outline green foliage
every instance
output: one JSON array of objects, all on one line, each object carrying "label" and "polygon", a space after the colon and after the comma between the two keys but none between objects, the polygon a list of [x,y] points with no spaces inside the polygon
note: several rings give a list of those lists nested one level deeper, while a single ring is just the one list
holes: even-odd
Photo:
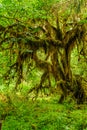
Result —
[{"label": "green foliage", "polygon": [[[47,98],[42,100],[40,100],[40,97],[37,101],[27,100],[26,98],[22,97],[22,101],[17,95],[13,95],[13,94],[9,96],[15,97],[12,99],[11,97],[11,104],[7,104],[5,103],[2,105],[1,105],[0,109],[2,117],[5,115],[7,116],[3,122],[2,130],[30,130],[36,129],[34,130],[52,130],[56,129],[61,130],[83,130],[81,129],[85,130],[87,127],[87,120],[86,122],[87,114],[87,108],[83,105],[84,106],[79,106],[79,110],[78,111],[78,106],[74,105],[76,104],[71,104],[69,103],[67,102],[61,105],[56,102],[54,104],[54,99],[55,101],[56,97]],[[71,105],[71,108],[70,106]],[[1,109],[2,108],[4,109]]]},{"label": "green foliage", "polygon": [[10,24],[16,21],[17,19],[21,21],[20,22],[27,20],[31,18],[33,19],[37,18],[36,19],[38,18],[45,19],[49,17],[50,15],[50,10],[53,4],[59,0],[53,0],[55,1],[49,0],[29,0],[31,1],[25,0],[7,0],[9,1],[5,0],[2,0],[1,4],[0,5],[0,16],[1,18],[0,23],[4,25]]},{"label": "green foliage", "polygon": [[71,66],[74,74],[75,74],[85,77],[87,76],[87,70],[86,72],[87,68],[87,63],[85,58],[84,60],[84,56],[79,54],[79,52],[77,48],[75,48],[72,53],[71,58]]},{"label": "green foliage", "polygon": [[[24,72],[26,79],[25,77],[26,82],[22,81],[24,82],[18,86],[18,90],[13,91],[13,87],[16,81],[15,80],[11,82],[11,83],[8,88],[7,86],[7,82],[5,86],[4,87],[3,79],[2,75],[3,75],[9,70],[9,66],[12,64],[10,60],[10,53],[6,48],[9,44],[10,43],[16,42],[22,38],[18,39],[12,38],[13,39],[7,41],[3,43],[2,47],[4,47],[5,51],[0,50],[0,117],[3,121],[3,123],[2,130],[87,130],[87,108],[83,107],[78,109],[74,101],[72,102],[74,103],[69,103],[69,100],[72,98],[68,96],[68,99],[62,105],[58,104],[59,94],[55,97],[46,97],[46,99],[40,98],[39,97],[37,101],[33,101],[30,97],[26,96],[30,88],[32,88],[40,82],[40,79],[43,72],[41,70],[35,69],[33,64],[30,72],[26,77],[26,74],[27,68],[25,64],[24,67]],[[55,26],[54,17],[57,17],[57,13],[59,13],[60,22],[59,20],[59,22],[61,27],[64,25],[63,20],[65,20],[66,24],[65,28],[67,28],[65,31],[68,33],[69,30],[72,29],[74,22],[73,23],[75,17],[78,22],[78,18],[81,20],[77,23],[82,25],[86,23],[87,23],[87,10],[83,8],[81,8],[82,4],[84,8],[83,0],[74,0],[73,4],[70,0],[70,3],[67,3],[66,0],[4,0],[0,1],[0,25],[7,26],[7,25],[11,25],[15,23],[21,23],[27,26],[25,22],[29,22],[29,20],[35,20],[35,25],[33,25],[31,21],[32,26],[30,29],[31,34],[30,39],[35,39],[31,36],[33,35],[37,33],[42,29],[39,27],[33,29],[32,27],[39,25],[39,21],[42,20],[51,19],[49,24],[51,23],[53,24],[52,28],[54,32],[55,28],[56,30]],[[79,58],[79,52],[75,48],[72,53],[71,60],[71,66],[74,74],[78,74],[82,76],[87,77],[87,60],[85,63],[84,58],[81,54]],[[34,52],[30,49],[25,49],[27,50],[22,50],[26,53],[30,53]],[[52,82],[52,87],[56,86],[54,77],[51,82]],[[41,53],[41,55],[38,50],[39,55],[40,55],[41,59],[45,59],[43,53]],[[13,70],[11,71],[11,78],[14,74]],[[15,29],[21,33],[21,29],[17,28],[20,30]],[[0,48],[1,46],[1,41],[2,39],[0,37]],[[62,51],[59,51],[60,56]],[[14,63],[16,58],[14,58],[13,63]],[[14,53],[14,57],[18,57],[15,55]],[[1,36],[3,35],[0,31]],[[6,37],[10,34],[8,33]],[[2,26],[0,26],[1,30]],[[14,27],[13,28],[15,31]],[[26,32],[27,33],[27,29]],[[26,35],[27,38],[27,34]]]}]

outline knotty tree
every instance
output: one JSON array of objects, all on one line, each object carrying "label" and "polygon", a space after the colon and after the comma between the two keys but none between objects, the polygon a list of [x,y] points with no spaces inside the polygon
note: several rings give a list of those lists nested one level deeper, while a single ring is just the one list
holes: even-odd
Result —
[{"label": "knotty tree", "polygon": [[[50,93],[54,93],[59,88],[61,89],[62,93],[59,102],[61,102],[70,94],[72,94],[72,98],[76,100],[78,104],[79,103],[83,103],[86,98],[86,95],[81,82],[82,77],[75,76],[72,74],[71,65],[70,67],[71,59],[71,54],[73,49],[77,47],[78,52],[79,50],[79,55],[82,54],[87,61],[87,51],[86,47],[87,43],[87,25],[86,23],[87,21],[84,15],[83,17],[82,14],[83,12],[87,11],[85,8],[86,2],[83,5],[81,11],[81,3],[83,1],[78,1],[75,7],[75,2],[69,2],[71,1],[65,2],[57,2],[50,4],[49,3],[51,2],[44,3],[42,0],[42,3],[35,5],[36,10],[38,10],[38,13],[34,14],[34,16],[30,17],[31,15],[23,20],[18,15],[16,18],[16,11],[14,17],[9,16],[1,15],[1,20],[4,21],[8,21],[8,23],[4,25],[2,23],[0,26],[0,51],[7,57],[6,64],[7,71],[3,74],[3,78],[9,82],[7,83],[15,82],[15,88],[16,90],[18,86],[24,79],[25,81],[25,76],[30,73],[32,67],[38,69],[38,71],[42,71],[43,73],[41,77],[40,82],[35,86],[29,90],[29,93],[34,92],[35,92],[37,96],[40,91],[48,89]],[[51,81],[53,77],[54,78],[56,83],[56,85],[53,89],[52,85]],[[38,52],[43,53],[43,58],[39,56]],[[34,10],[33,10],[31,14],[32,14]],[[25,75],[25,71],[26,69],[26,73]],[[47,3],[47,8],[46,6]],[[24,12],[26,11],[25,9]]]}]

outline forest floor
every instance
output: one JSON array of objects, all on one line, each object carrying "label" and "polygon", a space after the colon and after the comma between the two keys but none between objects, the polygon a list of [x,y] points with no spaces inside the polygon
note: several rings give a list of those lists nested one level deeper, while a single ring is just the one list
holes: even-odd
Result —
[{"label": "forest floor", "polygon": [[2,121],[2,130],[87,130],[87,106],[86,104],[82,105],[76,105],[76,103],[75,102],[69,103],[68,100],[62,104],[59,104],[58,101],[58,96],[53,96],[44,98],[38,98],[37,100],[33,101],[26,98],[17,94],[18,95],[12,94],[9,96],[8,94],[7,97],[4,95],[0,95],[0,117]]}]

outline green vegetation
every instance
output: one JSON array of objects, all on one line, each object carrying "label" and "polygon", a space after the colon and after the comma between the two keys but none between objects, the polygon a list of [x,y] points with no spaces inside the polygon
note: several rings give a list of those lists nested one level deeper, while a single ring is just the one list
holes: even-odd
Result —
[{"label": "green vegetation", "polygon": [[87,7],[87,0],[67,0],[69,1],[63,0],[0,0],[0,130],[87,130]]},{"label": "green vegetation", "polygon": [[86,130],[87,128],[87,109],[85,105],[81,105],[79,106],[74,103],[71,103],[67,102],[67,101],[62,104],[58,104],[58,97],[55,98],[54,96],[50,97],[40,98],[36,101],[30,101],[28,100],[24,97],[19,97],[17,94],[16,96],[12,94],[11,96],[12,96],[11,100],[9,104],[8,103],[0,104],[1,106],[2,104],[2,109],[0,106],[0,110],[3,120],[5,117],[5,121],[3,121],[3,125],[2,130],[64,130]]}]

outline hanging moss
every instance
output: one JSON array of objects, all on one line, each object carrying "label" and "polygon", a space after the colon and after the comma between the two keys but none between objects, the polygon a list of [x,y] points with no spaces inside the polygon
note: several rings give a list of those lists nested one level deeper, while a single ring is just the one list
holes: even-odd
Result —
[{"label": "hanging moss", "polygon": [[[57,28],[54,28],[47,20],[45,23],[45,29],[43,26],[39,28],[40,27],[31,27],[27,25],[28,26],[20,24],[22,23],[18,23],[5,27],[1,27],[0,34],[0,46],[2,51],[4,50],[8,50],[10,57],[9,69],[8,70],[4,75],[5,80],[9,78],[9,83],[14,79],[16,83],[14,88],[17,88],[18,84],[20,84],[24,78],[24,67],[26,63],[27,68],[31,67],[32,66],[31,61],[35,63],[34,67],[38,68],[38,69],[43,71],[43,73],[41,77],[40,84],[39,84],[33,88],[30,89],[29,92],[35,91],[38,96],[39,91],[46,88],[50,90],[51,93],[51,76],[53,76],[57,85],[61,89],[63,93],[60,99],[60,103],[61,102],[67,97],[70,92],[73,92],[73,95],[77,101],[77,103],[83,102],[85,94],[79,81],[77,80],[76,79],[77,86],[75,90],[74,89],[74,83],[72,86],[72,82],[73,78],[70,66],[71,53],[73,49],[77,43],[77,39],[79,43],[79,46],[81,41],[83,42],[83,38],[85,34],[84,27],[86,25],[81,25],[75,24],[72,30],[69,31],[64,34],[63,35],[62,30],[59,24],[59,22],[57,19]],[[39,58],[38,53],[41,49],[44,51],[45,58],[44,59]],[[30,73],[30,69],[27,69],[27,73]],[[45,82],[48,82],[48,84],[44,86]],[[46,36],[44,38],[40,37],[44,35]],[[52,36],[54,32],[54,37],[52,37]],[[40,34],[41,31],[41,35]]]}]

